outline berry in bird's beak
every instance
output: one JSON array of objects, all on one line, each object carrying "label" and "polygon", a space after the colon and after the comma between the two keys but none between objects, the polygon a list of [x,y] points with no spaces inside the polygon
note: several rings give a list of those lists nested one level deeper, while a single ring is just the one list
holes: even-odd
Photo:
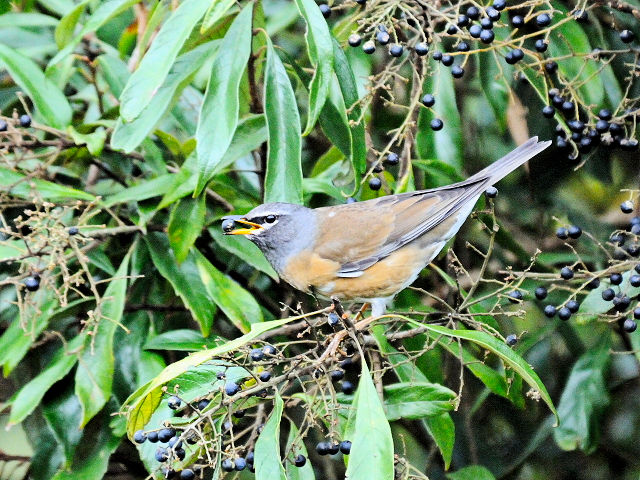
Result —
[{"label": "berry in bird's beak", "polygon": [[222,223],[222,229],[224,233],[230,233],[235,227],[235,221],[232,219],[224,219]]}]

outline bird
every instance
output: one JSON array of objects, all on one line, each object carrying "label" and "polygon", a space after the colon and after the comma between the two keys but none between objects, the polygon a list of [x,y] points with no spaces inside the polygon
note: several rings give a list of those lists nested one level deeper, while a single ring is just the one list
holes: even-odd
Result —
[{"label": "bird", "polygon": [[458,231],[471,213],[479,197],[490,187],[514,170],[549,146],[551,142],[533,137],[503,157],[464,181],[431,189],[384,196],[364,201],[310,209],[302,205],[278,202],[259,205],[244,215],[231,215],[222,218],[222,230],[225,235],[244,235],[260,249],[279,276],[297,290],[330,299],[371,303],[371,317],[382,316],[396,294],[413,283],[421,271],[435,258],[445,245]]}]

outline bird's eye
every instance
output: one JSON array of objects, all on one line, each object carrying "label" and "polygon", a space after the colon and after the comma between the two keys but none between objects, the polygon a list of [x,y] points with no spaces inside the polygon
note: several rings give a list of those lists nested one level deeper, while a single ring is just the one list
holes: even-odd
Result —
[{"label": "bird's eye", "polygon": [[267,223],[274,223],[276,220],[276,215],[274,215],[272,214],[265,217],[266,224]]}]

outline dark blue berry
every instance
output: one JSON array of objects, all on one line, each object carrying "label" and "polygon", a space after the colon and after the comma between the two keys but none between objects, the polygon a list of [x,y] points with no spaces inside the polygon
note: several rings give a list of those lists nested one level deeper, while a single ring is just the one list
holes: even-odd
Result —
[{"label": "dark blue berry", "polygon": [[260,348],[251,349],[250,356],[253,361],[259,361],[263,359],[264,357],[264,353],[262,349]]},{"label": "dark blue berry", "polygon": [[380,45],[386,45],[388,44],[390,40],[390,36],[388,32],[384,31],[379,31],[376,36],[376,39]]},{"label": "dark blue berry", "polygon": [[633,202],[629,200],[627,200],[620,205],[620,208],[623,213],[628,214],[632,213],[634,208]]},{"label": "dark blue berry", "polygon": [[234,470],[234,466],[232,461],[230,459],[226,459],[221,462],[221,467],[223,471],[230,472]]},{"label": "dark blue berry", "polygon": [[319,455],[323,456],[329,454],[332,445],[328,442],[322,441],[324,442],[319,442],[316,446],[316,451]]},{"label": "dark blue berry", "polygon": [[463,41],[457,45],[456,50],[460,52],[466,52],[470,50],[470,47],[468,43]]},{"label": "dark blue berry", "polygon": [[268,356],[271,356],[276,355],[277,351],[275,347],[271,345],[267,345],[263,347],[263,353]]},{"label": "dark blue berry", "polygon": [[558,64],[554,61],[549,61],[545,63],[545,70],[550,74],[552,74],[556,72],[558,68]]},{"label": "dark blue berry", "polygon": [[623,43],[630,43],[634,41],[635,35],[631,30],[626,29],[620,32],[620,38]]},{"label": "dark blue berry", "polygon": [[79,231],[78,227],[74,226],[73,226],[68,229],[68,234],[73,236],[78,234],[79,232]]},{"label": "dark blue berry", "polygon": [[264,382],[268,382],[271,378],[271,373],[268,371],[264,371],[260,373],[259,376],[260,381]]},{"label": "dark blue berry", "polygon": [[492,43],[495,38],[495,33],[491,30],[483,30],[480,34],[480,39],[483,43],[488,44]]},{"label": "dark blue berry", "polygon": [[426,107],[432,107],[435,103],[435,97],[431,94],[425,94],[422,98],[422,104]]},{"label": "dark blue berry", "polygon": [[38,290],[40,286],[40,282],[39,278],[34,276],[31,276],[26,278],[24,284],[27,290],[33,292]]},{"label": "dark blue berry", "polygon": [[203,410],[209,405],[210,401],[211,400],[205,399],[201,400],[200,400],[197,405],[197,409],[201,411]]},{"label": "dark blue berry", "polygon": [[235,383],[231,382],[226,384],[224,388],[225,392],[228,396],[232,396],[236,394],[240,391],[240,386]]},{"label": "dark blue berry", "polygon": [[516,345],[518,340],[517,336],[515,334],[511,334],[506,337],[505,342],[508,344],[506,345],[512,346]]},{"label": "dark blue berry", "polygon": [[19,117],[19,122],[20,126],[26,128],[30,126],[32,121],[30,116],[26,114],[24,114]]},{"label": "dark blue berry", "polygon": [[133,438],[134,442],[140,444],[144,443],[147,439],[147,436],[143,430],[139,430],[134,433]]},{"label": "dark blue berry", "polygon": [[235,459],[235,469],[236,471],[240,471],[244,470],[247,464],[245,458],[239,457]]},{"label": "dark blue berry", "polygon": [[540,286],[536,288],[534,293],[536,298],[540,300],[542,300],[546,298],[548,293],[546,288],[542,286]]},{"label": "dark blue berry", "polygon": [[0,132],[4,132],[7,131],[8,127],[8,125],[6,121],[0,119]]},{"label": "dark blue berry", "polygon": [[351,450],[352,444],[352,442],[348,440],[343,440],[339,445],[339,450],[345,455],[349,455]]},{"label": "dark blue berry", "polygon": [[544,313],[548,318],[552,318],[556,315],[557,311],[555,306],[551,305],[546,305],[544,309]]},{"label": "dark blue berry", "polygon": [[347,395],[352,395],[355,391],[355,385],[351,382],[347,381],[343,381],[341,387],[343,393]]},{"label": "dark blue berry", "polygon": [[507,7],[506,6],[506,0],[494,0],[493,4],[493,8],[500,11]]},{"label": "dark blue berry", "polygon": [[637,328],[637,324],[633,319],[627,318],[626,318],[623,323],[623,329],[625,332],[630,333],[634,332]]},{"label": "dark blue berry", "polygon": [[345,374],[344,370],[338,369],[330,371],[330,377],[332,381],[338,381],[343,379]]},{"label": "dark blue berry", "polygon": [[634,287],[640,287],[640,275],[632,275],[629,279],[629,283]]},{"label": "dark blue berry", "polygon": [[464,74],[464,70],[461,66],[455,65],[454,65],[451,70],[451,73],[453,77],[457,79],[461,78]]},{"label": "dark blue berry", "polygon": [[614,299],[615,295],[614,289],[608,288],[602,291],[602,296],[603,300],[608,301],[610,301]]},{"label": "dark blue berry", "polygon": [[536,18],[536,23],[539,28],[543,28],[549,26],[551,23],[551,18],[548,14],[544,13],[543,14],[539,14]]},{"label": "dark blue berry", "polygon": [[499,20],[501,15],[499,11],[493,7],[490,7],[486,8],[485,12],[487,16],[491,21],[495,22]]},{"label": "dark blue berry", "polygon": [[352,47],[357,47],[361,45],[362,41],[362,39],[360,35],[356,33],[353,34],[348,37],[348,44]]},{"label": "dark blue berry", "polygon": [[466,14],[470,19],[477,20],[480,16],[480,11],[477,7],[473,6],[471,6],[467,8]]},{"label": "dark blue berry", "polygon": [[448,54],[446,54],[442,56],[441,60],[443,65],[447,66],[451,66],[453,64],[454,60],[452,56]]},{"label": "dark blue berry", "polygon": [[568,232],[566,228],[564,227],[560,227],[556,230],[556,234],[557,238],[564,240],[568,238]]},{"label": "dark blue berry", "polygon": [[566,307],[568,308],[571,313],[576,313],[579,309],[580,304],[575,300],[571,300],[566,303]]},{"label": "dark blue berry", "polygon": [[423,56],[427,54],[429,50],[429,48],[427,44],[423,42],[420,42],[415,45],[414,49],[415,53],[419,56]]},{"label": "dark blue berry", "polygon": [[520,15],[516,15],[512,18],[511,22],[513,27],[519,28],[523,26],[524,24],[524,18]]},{"label": "dark blue berry", "polygon": [[168,451],[166,448],[162,447],[158,447],[158,448],[155,453],[155,457],[156,461],[161,462],[165,462],[169,459]]},{"label": "dark blue berry", "polygon": [[374,53],[376,49],[375,45],[372,41],[368,41],[364,43],[362,47],[364,53],[367,54],[372,54]]},{"label": "dark blue berry", "polygon": [[614,285],[619,285],[622,283],[623,279],[622,275],[619,273],[614,273],[610,275],[609,279],[611,284]]},{"label": "dark blue berry", "polygon": [[510,292],[509,291],[508,298],[509,296],[509,301],[513,303],[519,303],[523,298],[523,297],[522,293],[518,290],[514,290]]},{"label": "dark blue berry", "polygon": [[566,266],[561,269],[560,274],[563,279],[568,280],[572,279],[574,277],[574,273],[572,269],[570,267]]},{"label": "dark blue berry", "polygon": [[152,431],[147,434],[147,438],[150,443],[157,443],[158,441],[158,432],[156,431]]},{"label": "dark blue berry", "polygon": [[544,117],[549,118],[550,118],[554,117],[555,113],[555,109],[553,106],[549,105],[548,105],[544,107],[543,106],[542,112]]},{"label": "dark blue berry", "polygon": [[177,409],[181,406],[182,402],[179,397],[175,396],[171,396],[168,400],[168,407],[173,410]]},{"label": "dark blue berry", "polygon": [[493,23],[491,20],[491,19],[485,17],[480,20],[480,24],[482,28],[483,29],[487,30],[491,30],[493,27]]},{"label": "dark blue berry", "polygon": [[572,225],[568,228],[567,233],[568,231],[568,236],[573,239],[577,239],[582,235],[582,231],[580,227],[575,225]]},{"label": "dark blue berry", "polygon": [[175,429],[171,428],[162,428],[158,433],[158,438],[161,443],[165,443],[169,441],[172,437],[174,437],[176,433]]},{"label": "dark blue berry", "polygon": [[535,43],[535,50],[541,53],[546,51],[548,47],[548,43],[547,43],[542,39],[538,39]]},{"label": "dark blue berry", "polygon": [[381,180],[377,177],[374,177],[370,179],[369,183],[369,187],[370,189],[376,191],[381,189],[382,184]]},{"label": "dark blue berry", "polygon": [[634,319],[640,319],[640,307],[636,307],[633,312]]},{"label": "dark blue berry", "polygon": [[431,129],[435,131],[438,131],[442,129],[443,127],[443,122],[441,119],[437,118],[436,118],[432,120],[431,119],[430,125]]},{"label": "dark blue berry", "polygon": [[188,469],[183,469],[180,473],[180,480],[191,480],[195,479],[195,472],[191,469],[186,468]]},{"label": "dark blue berry", "polygon": [[331,11],[332,13],[330,6],[326,4],[321,4],[320,3],[319,8],[322,14],[325,18],[329,18],[331,15]]},{"label": "dark blue berry", "polygon": [[565,321],[569,319],[571,316],[571,312],[567,307],[563,307],[558,310],[558,316],[561,320]]},{"label": "dark blue berry", "polygon": [[301,454],[299,454],[295,457],[294,461],[294,465],[297,467],[301,467],[305,465],[307,460],[305,456]]},{"label": "dark blue berry", "polygon": [[496,187],[492,186],[490,187],[488,187],[485,191],[485,195],[489,198],[494,198],[498,195],[498,191]]},{"label": "dark blue berry", "polygon": [[438,61],[442,60],[443,54],[440,52],[434,52],[433,55],[433,60]]},{"label": "dark blue berry", "polygon": [[477,24],[475,24],[470,26],[468,31],[469,31],[470,36],[474,38],[479,38],[482,34],[483,30],[481,26]]},{"label": "dark blue berry", "polygon": [[389,51],[390,55],[397,58],[402,56],[402,55],[404,51],[403,46],[398,44],[393,44],[395,45],[392,45]]}]

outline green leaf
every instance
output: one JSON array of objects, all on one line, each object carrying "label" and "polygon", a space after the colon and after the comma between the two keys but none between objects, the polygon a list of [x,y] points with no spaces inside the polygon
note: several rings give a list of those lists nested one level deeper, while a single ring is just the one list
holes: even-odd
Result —
[{"label": "green leaf", "polygon": [[[394,365],[394,370],[398,378],[402,382],[428,382],[427,378],[417,366],[404,355],[399,353],[394,347],[390,345],[385,335],[384,327],[381,325],[376,325],[372,327],[372,333],[382,352],[389,357],[390,363]],[[445,468],[448,468],[451,462],[455,437],[455,428],[453,421],[448,413],[444,413],[437,416],[429,417],[425,418],[423,423],[434,440],[440,451],[445,463]]]},{"label": "green leaf", "polygon": [[277,55],[269,38],[267,38],[267,51],[264,92],[265,110],[268,132],[268,150],[264,191],[264,203],[273,202],[303,203],[302,184],[300,120],[294,92],[282,62]]},{"label": "green leaf", "polygon": [[75,28],[79,20],[90,0],[84,0],[79,3],[69,12],[61,18],[55,30],[54,35],[55,41],[58,49],[64,48],[72,39]]},{"label": "green leaf", "polygon": [[[589,39],[579,23],[575,21],[566,21],[562,25],[551,30],[549,37],[549,56],[554,57],[567,57],[558,59],[558,70],[566,79],[567,83],[578,84],[577,90],[587,105],[600,105],[603,100],[605,91],[597,62],[582,55],[576,57],[572,54],[589,54],[592,50]],[[556,10],[567,16],[571,15],[565,6],[556,0],[551,3]]]},{"label": "green leaf", "polygon": [[[104,478],[108,468],[110,456],[116,449],[120,443],[120,437],[113,434],[109,424],[111,417],[110,412],[105,411],[96,417],[95,421],[90,423],[85,430],[81,441],[75,453],[73,461],[69,469],[61,470],[54,476],[52,480],[99,480]],[[115,407],[109,410],[115,410]]]},{"label": "green leaf", "polygon": [[172,210],[169,221],[168,228],[168,238],[178,263],[182,263],[204,227],[206,210],[205,195],[202,195],[198,198],[184,198],[179,201]]},{"label": "green leaf", "polygon": [[213,0],[210,6],[205,15],[200,28],[200,33],[203,34],[209,29],[214,26],[217,22],[223,18],[231,6],[235,3],[234,0]]},{"label": "green leaf", "polygon": [[456,396],[455,392],[441,385],[428,382],[422,382],[418,383],[410,382],[389,385],[384,387],[385,406],[386,416],[389,421],[395,421],[403,418],[412,420],[421,419],[432,416],[438,416],[445,412],[453,409]]},{"label": "green leaf", "polygon": [[240,236],[228,235],[224,235],[219,227],[208,228],[209,233],[220,247],[236,256],[255,269],[264,273],[274,280],[278,280],[278,275],[255,244],[248,242],[243,238],[237,238]]},{"label": "green leaf", "polygon": [[455,439],[455,425],[451,417],[447,412],[436,416],[427,417],[424,421],[427,430],[436,443],[445,463],[445,469],[448,469],[451,463]]},{"label": "green leaf", "polygon": [[122,406],[127,415],[127,432],[130,439],[135,431],[144,427],[160,402],[162,397],[162,387],[166,384],[191,368],[244,346],[265,332],[303,318],[303,316],[295,316],[288,318],[255,324],[252,324],[250,332],[242,336],[214,348],[194,353],[185,358],[166,367],[162,373],[132,394]]},{"label": "green leaf", "polygon": [[0,43],[0,64],[6,69],[13,80],[31,99],[36,109],[37,118],[52,128],[63,129],[70,123],[72,116],[72,110],[64,94],[51,80],[47,79],[38,66],[29,58],[23,55],[16,50]]},{"label": "green leaf", "polygon": [[230,145],[238,124],[239,114],[239,87],[251,53],[252,21],[253,3],[249,3],[236,17],[223,39],[218,54],[213,63],[209,80],[202,105],[196,133],[198,164],[198,180],[194,195],[199,195],[216,171]]},{"label": "green leaf", "polygon": [[[197,267],[200,273],[201,279],[210,297],[235,326],[244,333],[248,332],[251,328],[251,324],[263,321],[262,310],[252,295],[233,280],[215,268],[201,253],[194,249],[193,251]],[[203,331],[203,335],[208,335],[208,331]]]},{"label": "green leaf", "polygon": [[129,251],[123,260],[115,275],[108,285],[103,297],[102,304],[94,310],[98,314],[99,324],[93,335],[88,336],[84,344],[85,348],[78,360],[78,366],[75,376],[75,392],[80,401],[83,413],[80,423],[82,429],[104,406],[111,396],[114,368],[113,338],[116,329],[120,324],[124,308],[127,289],[127,276],[131,251]]},{"label": "green leaf", "polygon": [[524,379],[532,388],[536,390],[540,397],[548,406],[557,419],[558,415],[548,392],[538,376],[524,359],[510,348],[503,342],[485,332],[472,330],[452,329],[440,326],[428,324],[423,324],[412,319],[406,319],[409,323],[417,327],[424,327],[431,332],[449,337],[468,340],[486,349],[500,357],[503,361]]},{"label": "green leaf", "polygon": [[[304,466],[300,467],[296,467],[292,462],[286,460],[286,476],[287,480],[315,480],[315,476],[313,468],[309,460],[308,459]],[[298,429],[294,422],[290,422],[290,428],[288,438],[286,452],[292,451],[292,460],[299,454],[301,454],[308,458],[308,453],[303,441],[297,438],[299,433]]]},{"label": "green leaf", "polygon": [[207,348],[214,348],[226,340],[219,338],[213,339],[203,337],[199,332],[188,329],[178,329],[176,330],[171,330],[156,336],[148,340],[144,345],[144,350],[163,350],[186,351],[198,351]]},{"label": "green leaf", "polygon": [[120,96],[129,77],[130,73],[125,62],[114,56],[108,54],[104,54],[99,56],[96,60],[97,65],[102,73],[106,82],[107,83],[112,94],[116,97]]},{"label": "green leaf", "polygon": [[162,195],[173,185],[173,174],[166,174],[149,180],[142,180],[139,184],[124,189],[117,193],[106,198],[103,203],[106,208],[121,203],[127,203],[133,201],[140,201]]},{"label": "green leaf", "polygon": [[4,13],[0,15],[0,28],[23,27],[49,27],[59,25],[59,20],[55,17],[39,13],[21,11],[19,12],[14,12]]},{"label": "green leaf", "polygon": [[120,115],[126,122],[130,122],[137,118],[148,105],[160,87],[164,82],[180,50],[198,21],[202,18],[210,4],[210,0],[183,0],[161,28],[137,69],[131,76],[124,89],[120,98]]},{"label": "green leaf", "polygon": [[605,380],[606,373],[610,359],[609,349],[610,345],[610,337],[607,332],[596,347],[588,350],[579,358],[572,369],[563,392],[558,406],[559,426],[553,432],[556,443],[564,450],[574,450],[579,448],[587,454],[594,452],[597,448],[600,435],[601,418],[610,401]]},{"label": "green leaf", "polygon": [[495,480],[495,477],[486,467],[478,465],[472,465],[474,466],[469,466],[452,473],[448,473],[446,476],[448,480]]},{"label": "green leaf", "polygon": [[57,318],[73,314],[77,307],[93,299],[91,297],[70,302],[66,307],[53,310],[58,304],[57,299],[53,297],[52,292],[42,289],[36,293],[33,300],[38,303],[37,311],[33,311],[28,304],[25,317],[28,321],[24,325],[17,319],[11,323],[0,338],[0,363],[3,367],[3,373],[5,377],[9,375],[27,353],[32,344],[49,323]]},{"label": "green leaf", "polygon": [[[416,142],[417,152],[420,159],[437,159],[453,167],[459,172],[462,167],[462,144],[463,146],[461,119],[457,108],[453,77],[448,68],[438,62],[431,61],[432,74],[426,77],[423,88],[425,93],[433,93],[436,99],[433,109],[421,108],[418,118],[418,128],[416,136]],[[430,121],[434,118],[441,118],[444,123],[444,128],[435,132],[430,128]]]},{"label": "green leaf", "polygon": [[119,117],[111,138],[111,148],[129,153],[139,146],[154,128],[165,116],[176,96],[191,78],[204,64],[214,54],[218,51],[219,41],[215,40],[206,43],[178,57],[161,85],[136,118],[129,122],[125,122]]},{"label": "green leaf", "polygon": [[355,427],[346,475],[347,480],[391,479],[394,477],[394,451],[391,430],[382,405],[365,361],[362,359],[362,369],[355,404]]},{"label": "green leaf", "polygon": [[279,448],[280,442],[280,426],[283,407],[283,402],[278,391],[276,389],[274,400],[274,407],[272,412],[262,431],[259,436],[255,446],[255,476],[256,480],[287,480],[285,472],[281,461]]},{"label": "green leaf", "polygon": [[14,196],[25,199],[30,199],[36,196],[44,200],[59,201],[74,199],[78,200],[95,201],[95,197],[88,193],[51,182],[37,178],[31,178],[25,175],[0,166],[0,186],[7,193]]},{"label": "green leaf", "polygon": [[87,134],[83,134],[77,131],[72,125],[67,127],[67,132],[71,137],[76,145],[80,146],[85,145],[90,154],[94,156],[100,156],[104,146],[107,135],[106,130],[101,127],[97,128],[94,132]]},{"label": "green leaf", "polygon": [[482,88],[486,98],[493,112],[501,132],[505,133],[507,126],[507,113],[509,101],[509,94],[510,90],[509,81],[513,75],[513,67],[509,65],[504,65],[495,50],[479,52],[478,57],[478,71]]},{"label": "green leaf", "polygon": [[315,125],[328,97],[332,74],[334,57],[332,39],[327,23],[318,6],[313,0],[296,0],[296,4],[307,25],[307,31],[305,35],[309,57],[315,69],[309,88],[309,106],[307,124],[303,135],[308,135]]},{"label": "green leaf", "polygon": [[351,133],[351,147],[349,157],[352,163],[356,176],[362,175],[366,170],[366,160],[367,150],[365,134],[365,127],[359,102],[359,97],[354,73],[344,52],[336,40],[332,38],[334,57],[334,65],[335,73],[338,79],[344,103],[347,108],[347,118],[351,123],[350,127]]},{"label": "green leaf", "polygon": [[170,282],[175,292],[183,301],[185,305],[191,312],[194,318],[198,323],[204,336],[208,336],[213,320],[215,306],[202,280],[197,262],[199,253],[195,250],[191,250],[184,261],[180,265],[176,260],[166,235],[159,232],[154,232],[147,235],[145,239],[154,264],[162,276]]},{"label": "green leaf", "polygon": [[105,23],[126,10],[140,0],[108,0],[101,2],[86,22],[83,27],[64,48],[57,53],[49,62],[48,69],[51,68],[72,53],[77,44],[89,33],[99,29]]},{"label": "green leaf", "polygon": [[82,344],[85,339],[85,335],[79,335],[55,353],[42,372],[35,377],[20,389],[16,395],[9,402],[11,405],[11,412],[8,425],[13,425],[19,423],[25,419],[40,403],[45,394],[53,384],[65,377],[77,362],[78,358],[76,351]]}]

